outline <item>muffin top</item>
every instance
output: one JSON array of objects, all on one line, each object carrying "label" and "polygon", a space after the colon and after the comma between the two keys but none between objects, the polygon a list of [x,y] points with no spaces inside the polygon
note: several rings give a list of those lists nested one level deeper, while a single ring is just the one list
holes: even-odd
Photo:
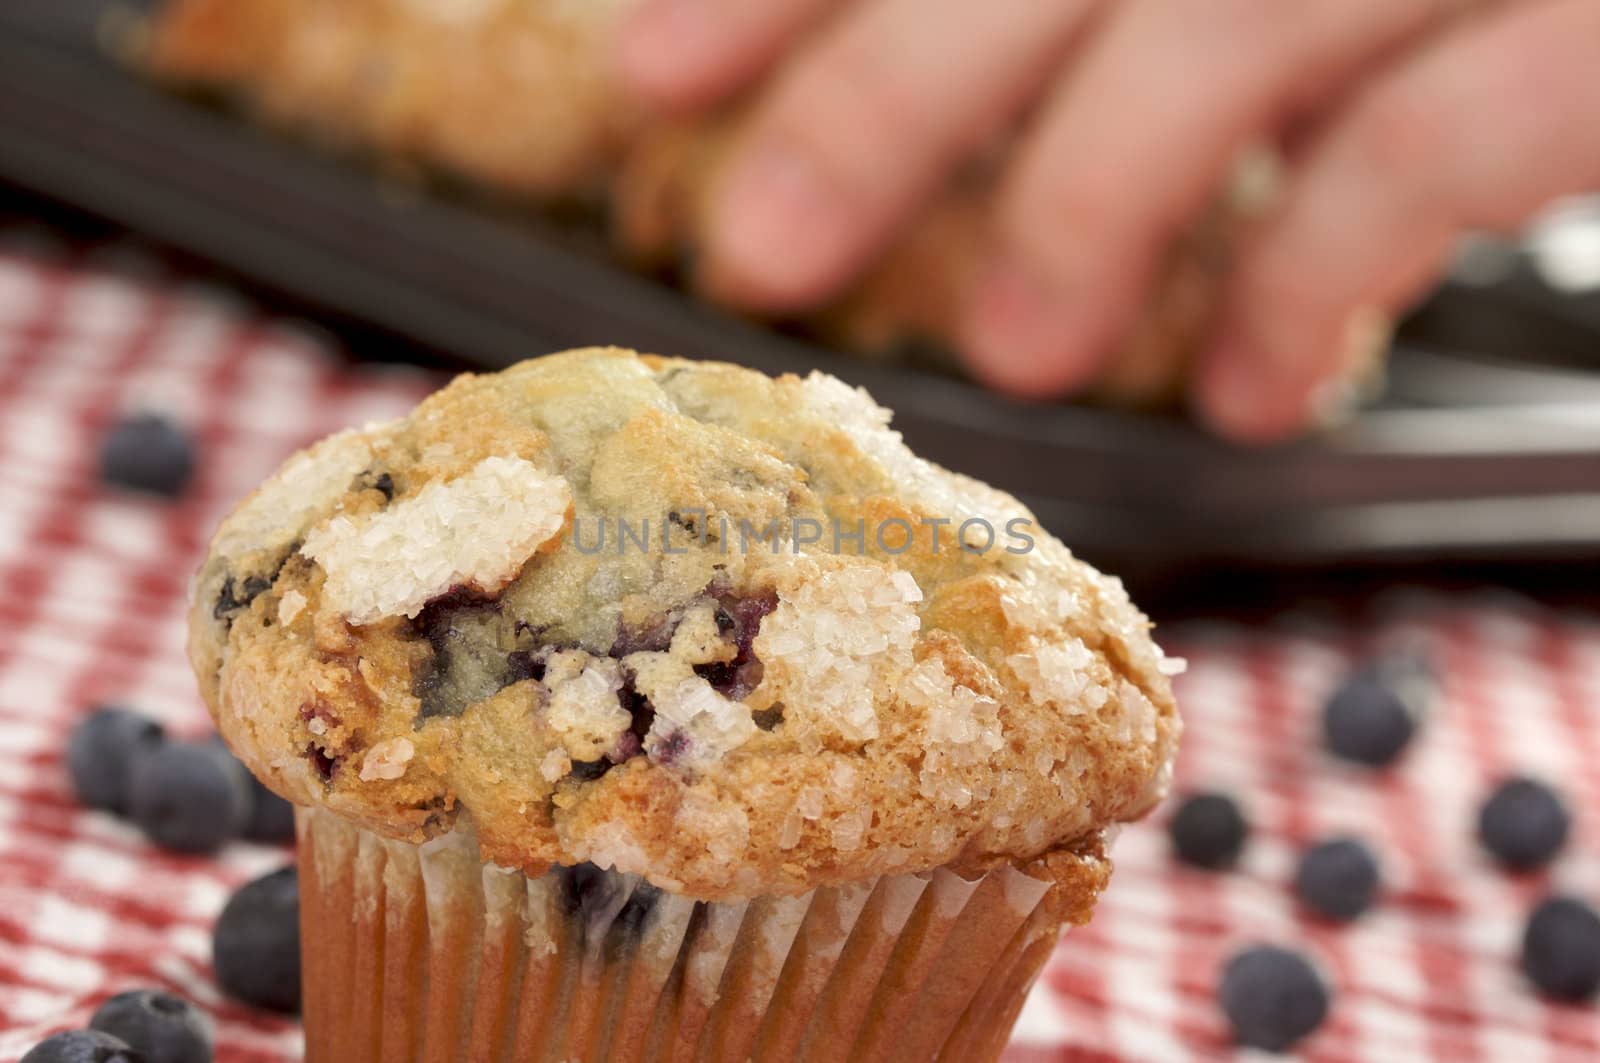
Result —
[{"label": "muffin top", "polygon": [[400,420],[337,434],[293,457],[220,525],[196,584],[189,655],[226,741],[273,790],[393,837],[418,841],[458,828],[475,832],[485,860],[531,872],[586,862],[644,875],[661,888],[709,900],[784,893],[943,865],[975,874],[1005,863],[1098,882],[1106,828],[1146,812],[1163,793],[1179,729],[1168,678],[1179,662],[1163,657],[1119,583],[1077,560],[1011,497],[914,457],[869,395],[822,374],[774,379],[739,367],[590,348],[529,361],[496,375],[462,376]]}]

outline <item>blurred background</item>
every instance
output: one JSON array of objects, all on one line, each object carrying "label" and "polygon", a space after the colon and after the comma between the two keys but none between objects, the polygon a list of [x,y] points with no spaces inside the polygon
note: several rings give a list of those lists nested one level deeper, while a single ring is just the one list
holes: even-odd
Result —
[{"label": "blurred background", "polygon": [[[1227,217],[1186,236],[1117,371],[1077,402],[1015,402],[972,384],[938,336],[969,219],[959,197],[847,297],[809,316],[758,322],[694,295],[696,221],[720,132],[632,123],[594,74],[593,3],[456,0],[173,0],[164,23],[149,0],[8,0],[0,6],[0,666],[0,1060],[90,1013],[113,990],[159,984],[196,1001],[217,1020],[219,1060],[282,1063],[300,1055],[297,1025],[229,1002],[213,983],[208,934],[227,891],[288,855],[238,842],[205,860],[159,852],[127,825],[80,807],[61,764],[68,733],[91,705],[124,703],[192,736],[210,727],[183,654],[188,580],[218,519],[296,448],[349,425],[398,415],[459,369],[492,368],[565,347],[606,344],[742,363],[772,373],[824,370],[872,391],[918,454],[1016,493],[1078,554],[1123,578],[1189,672],[1175,681],[1187,727],[1174,790],[1233,794],[1251,838],[1231,872],[1193,868],[1171,854],[1166,810],[1120,837],[1117,878],[1088,927],[1070,933],[1027,1005],[1006,1059],[1144,1063],[1232,1057],[1213,977],[1231,952],[1254,940],[1286,941],[1315,953],[1336,989],[1334,1009],[1306,1056],[1333,1061],[1593,1060],[1600,1052],[1600,1012],[1538,1000],[1516,971],[1526,913],[1551,888],[1600,898],[1600,629],[1600,198],[1558,202],[1516,239],[1466,238],[1447,277],[1397,326],[1346,415],[1294,443],[1255,449],[1226,444],[1192,424],[1181,407],[1183,375],[1225,256]],[[1505,875],[1476,842],[1473,816],[1495,784],[1520,774],[1547,780],[1576,812],[1571,842],[1549,871]],[[1334,927],[1294,900],[1296,859],[1330,835],[1364,838],[1383,867],[1380,901],[1356,926]],[[1326,727],[1340,701],[1400,717],[1406,750],[1360,764],[1328,746]],[[1397,656],[1430,664],[1420,709],[1371,665]],[[462,27],[488,8],[538,24],[516,38]],[[404,62],[427,91],[384,95]],[[452,35],[428,33],[429,19],[463,18]]]}]

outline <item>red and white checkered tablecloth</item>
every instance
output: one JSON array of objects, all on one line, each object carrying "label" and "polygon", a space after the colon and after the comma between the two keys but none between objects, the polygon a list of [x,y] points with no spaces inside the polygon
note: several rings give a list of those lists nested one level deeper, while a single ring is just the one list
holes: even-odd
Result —
[{"label": "red and white checkered tablecloth", "polygon": [[[1220,961],[1240,944],[1263,939],[1310,947],[1332,974],[1337,992],[1330,1022],[1303,1046],[1305,1059],[1331,1061],[1562,1063],[1600,1059],[1600,1005],[1548,1006],[1527,992],[1514,963],[1523,919],[1534,899],[1553,886],[1600,899],[1600,619],[1490,592],[1452,596],[1401,592],[1351,613],[1310,608],[1261,627],[1190,625],[1164,634],[1169,649],[1192,662],[1178,686],[1188,724],[1178,788],[1223,787],[1240,795],[1256,828],[1240,870],[1217,876],[1174,865],[1158,822],[1128,828],[1117,845],[1117,874],[1090,927],[1068,934],[1024,1010],[1008,1060],[1148,1063],[1232,1057],[1212,991]],[[210,924],[234,886],[289,859],[285,851],[239,843],[212,859],[160,854],[130,826],[74,803],[61,760],[67,733],[86,707],[106,699],[137,705],[184,733],[208,727],[182,652],[185,587],[215,520],[294,448],[334,429],[402,411],[439,379],[413,370],[344,366],[314,334],[264,318],[236,295],[199,284],[129,244],[70,245],[27,223],[0,222],[0,1061],[12,1061],[49,1031],[83,1023],[103,998],[131,986],[164,986],[195,1000],[217,1018],[220,1063],[275,1063],[300,1057],[297,1026],[224,1000],[209,972]],[[1437,712],[1400,768],[1376,777],[1329,762],[1315,740],[1316,707],[1354,658],[1396,638],[1430,641],[1445,679]],[[1485,788],[1508,771],[1537,773],[1562,787],[1580,816],[1575,841],[1550,875],[1512,879],[1492,869],[1473,844],[1472,819]],[[199,434],[202,460],[195,488],[177,505],[128,497],[98,486],[94,469],[98,432],[117,411],[142,404],[170,410]],[[1298,913],[1287,888],[1299,846],[1334,831],[1361,834],[1380,850],[1387,891],[1378,909],[1347,929],[1320,924]]]}]

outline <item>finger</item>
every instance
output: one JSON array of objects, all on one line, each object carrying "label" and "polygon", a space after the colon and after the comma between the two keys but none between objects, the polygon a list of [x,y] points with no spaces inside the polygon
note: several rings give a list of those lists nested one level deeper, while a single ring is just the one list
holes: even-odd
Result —
[{"label": "finger", "polygon": [[618,43],[623,80],[634,93],[659,110],[680,111],[706,106],[748,84],[811,25],[818,21],[837,0],[646,0],[624,22]]},{"label": "finger", "polygon": [[1008,0],[979,6],[966,0],[869,0],[790,59],[756,111],[726,171],[706,242],[708,281],[725,296],[770,309],[799,307],[826,297],[851,277],[967,153],[1015,115],[1046,80],[1092,0]]},{"label": "finger", "polygon": [[1379,78],[1331,123],[1309,152],[1275,215],[1246,246],[1230,283],[1215,344],[1201,359],[1198,397],[1202,412],[1222,432],[1245,440],[1275,439],[1303,425],[1319,391],[1343,369],[1353,323],[1403,308],[1437,273],[1459,230],[1511,228],[1557,195],[1600,187],[1600,136],[1595,136],[1595,116],[1600,110],[1600,7],[1591,0],[1553,0],[1480,15]]},{"label": "finger", "polygon": [[1178,234],[1214,197],[1236,155],[1288,116],[1436,18],[1448,0],[1219,0],[1206,4],[1129,0],[1094,38],[1080,64],[1067,76],[1002,189],[995,260],[974,291],[963,344],[978,374],[1011,391],[1055,393],[1081,383],[1098,370],[1112,339],[1127,330],[1151,286],[1156,269]]}]

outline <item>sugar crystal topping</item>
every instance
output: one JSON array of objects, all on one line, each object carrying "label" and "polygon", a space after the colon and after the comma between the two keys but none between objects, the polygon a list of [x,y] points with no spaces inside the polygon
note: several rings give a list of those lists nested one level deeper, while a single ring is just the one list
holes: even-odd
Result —
[{"label": "sugar crystal topping", "polygon": [[301,614],[307,603],[305,596],[298,591],[291,590],[283,594],[280,600],[278,612],[278,622],[288,627]]},{"label": "sugar crystal topping", "polygon": [[398,737],[378,742],[368,750],[361,767],[360,778],[364,781],[400,779],[405,773],[407,764],[415,754],[414,744],[408,738]]},{"label": "sugar crystal topping", "polygon": [[795,591],[780,595],[778,606],[763,624],[754,649],[769,669],[783,670],[794,711],[786,711],[786,721],[798,731],[833,733],[850,740],[868,740],[878,736],[878,721],[873,707],[877,691],[910,666],[910,653],[920,627],[916,604],[922,600],[922,592],[911,574],[862,559],[803,582]]},{"label": "sugar crystal topping", "polygon": [[1147,618],[1133,605],[1121,580],[1091,570],[1086,576],[1098,592],[1101,617],[1108,636],[1121,645],[1126,656],[1134,668],[1146,674],[1161,672],[1164,657],[1159,648],[1148,636],[1150,624]]},{"label": "sugar crystal topping", "polygon": [[1157,711],[1149,699],[1137,686],[1124,680],[1119,685],[1117,725],[1115,733],[1116,740],[1126,745],[1136,743],[1147,744],[1155,742],[1157,731]]},{"label": "sugar crystal topping", "polygon": [[561,531],[573,497],[564,479],[545,473],[527,459],[488,457],[454,480],[431,482],[415,495],[361,520],[338,514],[310,534],[301,552],[316,560],[327,574],[322,600],[357,625],[396,615],[415,617],[427,602],[459,586],[468,585],[488,594],[515,578],[531,554]]},{"label": "sugar crystal topping", "polygon": [[757,731],[749,706],[725,697],[700,676],[692,676],[668,685],[652,685],[647,692],[657,714],[644,744],[648,750],[659,750],[662,743],[671,743],[679,749],[675,759],[687,766],[705,766],[749,740]]},{"label": "sugar crystal topping", "polygon": [[[689,767],[705,767],[748,741],[758,731],[750,709],[744,702],[724,696],[690,666],[717,658],[722,642],[717,636],[713,612],[708,606],[690,610],[684,626],[673,636],[670,652],[643,651],[630,654],[622,660],[632,676],[635,689],[650,701],[655,717],[644,741],[645,750],[655,759]],[[694,622],[702,615],[706,624]]]},{"label": "sugar crystal topping", "polygon": [[805,820],[816,820],[822,817],[825,807],[825,794],[821,789],[813,786],[808,786],[801,790],[796,800],[796,807]]},{"label": "sugar crystal topping", "polygon": [[954,518],[958,523],[967,517],[983,517],[996,526],[1027,512],[1014,499],[973,479],[951,473],[914,454],[898,432],[889,427],[893,412],[878,404],[863,388],[853,388],[829,374],[813,371],[802,381],[800,399],[808,413],[843,430],[860,452],[878,463],[903,494],[939,516]]},{"label": "sugar crystal topping", "polygon": [[351,481],[374,460],[367,436],[385,430],[387,425],[372,425],[362,430],[351,429],[329,437],[288,461],[283,468],[222,523],[213,550],[223,557],[237,556],[256,549],[286,545],[305,523],[330,507],[349,487]]},{"label": "sugar crystal topping", "polygon": [[833,820],[830,828],[832,841],[835,848],[842,852],[849,852],[860,848],[872,821],[873,811],[871,804],[856,804],[843,811]]},{"label": "sugar crystal topping", "polygon": [[[643,843],[631,830],[626,820],[614,819],[599,824],[588,834],[585,845],[577,853],[600,868],[623,872],[642,873],[651,870],[648,853]],[[672,888],[672,881],[658,872],[651,877],[651,881],[664,888]]]},{"label": "sugar crystal topping", "polygon": [[544,681],[550,692],[545,712],[545,724],[561,743],[566,754],[572,761],[594,761],[612,749],[631,724],[631,716],[619,703],[617,693],[623,684],[620,666],[613,659],[592,657],[583,651],[573,650],[552,654],[546,665]]},{"label": "sugar crystal topping", "polygon": [[1015,586],[1009,587],[999,600],[1008,623],[1019,627],[1038,628],[1054,627],[1082,615],[1085,606],[1074,591],[1026,570]]},{"label": "sugar crystal topping", "polygon": [[748,817],[741,808],[720,803],[714,795],[698,788],[690,788],[684,791],[674,820],[680,829],[702,838],[710,859],[721,864],[731,864],[743,858],[749,844],[750,832]]},{"label": "sugar crystal topping", "polygon": [[540,768],[540,774],[548,782],[554,783],[565,777],[572,770],[572,762],[567,753],[560,749],[553,749],[547,753],[541,761]]},{"label": "sugar crystal topping", "polygon": [[930,657],[918,663],[908,674],[900,687],[901,698],[909,705],[922,708],[926,715],[926,735],[928,747],[919,774],[919,789],[923,796],[960,809],[972,803],[973,791],[951,771],[980,764],[1004,746],[999,714],[1000,702],[954,681],[939,658]]},{"label": "sugar crystal topping", "polygon": [[1028,649],[1008,656],[1007,663],[1022,684],[1030,700],[1037,704],[1053,704],[1067,714],[1074,715],[1097,709],[1107,700],[1106,690],[1095,682],[1089,671],[1095,656],[1080,639],[1069,637],[1065,642],[1048,642],[1033,638]]}]

